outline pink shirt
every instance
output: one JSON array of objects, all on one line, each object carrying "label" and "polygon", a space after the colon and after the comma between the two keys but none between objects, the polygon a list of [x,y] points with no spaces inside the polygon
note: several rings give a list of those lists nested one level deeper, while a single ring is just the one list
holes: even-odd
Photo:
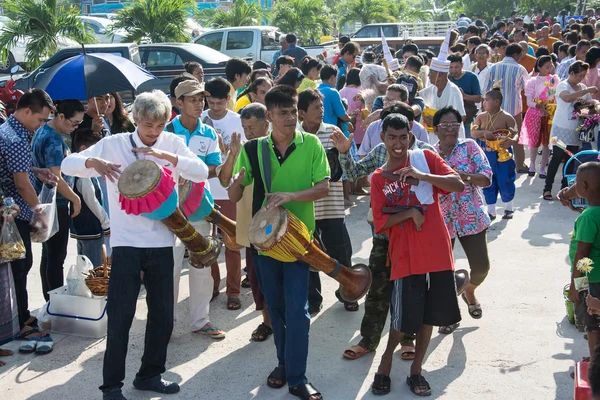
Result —
[{"label": "pink shirt", "polygon": [[[600,84],[600,74],[598,68],[595,68],[591,67],[588,72],[585,79],[584,79],[583,83],[588,87],[594,86],[600,89],[599,82]],[[593,99],[600,101],[600,92],[591,95]]]},{"label": "pink shirt", "polygon": [[[364,105],[361,100],[354,100],[354,98],[357,94],[361,93],[361,88],[357,87],[351,87],[345,86],[340,92],[340,96],[348,101],[348,114],[351,114],[355,110],[359,110],[364,108]],[[358,144],[362,143],[365,133],[366,127],[363,126],[362,117],[358,114],[356,120],[354,135],[354,141]]]}]

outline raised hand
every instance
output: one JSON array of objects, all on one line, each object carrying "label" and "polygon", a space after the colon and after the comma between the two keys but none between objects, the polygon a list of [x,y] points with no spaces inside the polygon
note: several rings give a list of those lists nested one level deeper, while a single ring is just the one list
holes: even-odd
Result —
[{"label": "raised hand", "polygon": [[353,133],[347,139],[341,130],[336,129],[330,136],[330,138],[336,148],[341,154],[345,154],[349,152],[352,145]]}]

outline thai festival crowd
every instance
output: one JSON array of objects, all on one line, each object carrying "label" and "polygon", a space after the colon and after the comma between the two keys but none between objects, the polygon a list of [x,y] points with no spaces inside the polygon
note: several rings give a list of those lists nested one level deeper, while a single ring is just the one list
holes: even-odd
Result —
[{"label": "thai festival crowd", "polygon": [[[378,349],[389,312],[390,334],[371,387],[374,394],[390,393],[393,355],[399,345],[401,359],[412,361],[406,383],[415,395],[426,396],[436,392],[421,370],[434,328],[441,334],[452,335],[461,322],[460,298],[470,318],[482,319],[485,305],[475,294],[490,270],[486,231],[495,220],[519,218],[514,206],[516,177],[523,173],[543,184],[541,199],[559,201],[577,213],[569,253],[572,269],[569,299],[574,302],[579,326],[585,328],[590,351],[592,391],[600,399],[600,362],[594,358],[600,335],[600,266],[600,223],[600,168],[597,131],[600,118],[600,10],[590,10],[577,20],[562,12],[555,18],[541,11],[495,19],[490,28],[480,18],[461,15],[435,54],[408,40],[392,59],[362,48],[348,37],[339,36],[339,53],[330,65],[308,55],[292,33],[285,35],[271,64],[229,59],[225,75],[205,82],[202,64],[192,63],[170,83],[170,93],[155,91],[138,94],[128,114],[119,93],[97,93],[86,100],[54,100],[42,89],[31,89],[22,96],[14,113],[0,128],[0,186],[4,200],[2,224],[16,228],[23,244],[22,258],[0,254],[0,344],[20,340],[20,352],[46,354],[53,350],[53,340],[28,307],[27,276],[33,265],[32,242],[42,242],[40,270],[44,298],[65,284],[64,264],[70,237],[77,242],[77,255],[86,256],[93,267],[110,264],[107,294],[108,326],[101,389],[104,400],[123,399],[128,340],[140,290],[145,291],[148,310],[144,354],[133,387],[165,394],[180,392],[179,384],[163,379],[183,269],[189,268],[189,331],[217,341],[228,336],[211,317],[210,304],[221,294],[218,257],[222,241],[226,275],[225,301],[228,311],[241,309],[240,287],[250,288],[262,320],[250,337],[257,343],[273,337],[276,359],[265,383],[275,389],[287,386],[292,395],[309,400],[324,398],[306,377],[310,319],[321,311],[323,300],[319,270],[341,282],[335,295],[348,313],[360,310],[358,300],[366,294],[359,340],[340,354],[352,361]],[[355,195],[370,195],[371,208],[363,217],[374,234],[368,268],[352,268],[352,243],[345,222]],[[466,253],[470,271],[454,269],[453,247],[458,240]],[[161,210],[173,202],[184,222],[176,228],[170,214]],[[47,220],[48,203],[54,204],[57,222]],[[158,190],[172,191],[175,195],[150,197]],[[0,349],[0,357],[12,352]]]}]

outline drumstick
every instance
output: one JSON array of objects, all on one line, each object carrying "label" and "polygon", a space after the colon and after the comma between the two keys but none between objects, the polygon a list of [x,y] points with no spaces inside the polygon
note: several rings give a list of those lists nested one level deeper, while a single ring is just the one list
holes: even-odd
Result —
[{"label": "drumstick", "polygon": [[[399,175],[389,172],[384,171],[383,173],[382,171],[382,176],[386,179],[397,181],[400,181],[401,177]],[[410,184],[408,185],[416,186],[419,184],[419,180],[413,177],[405,177],[405,181],[404,182]]]}]

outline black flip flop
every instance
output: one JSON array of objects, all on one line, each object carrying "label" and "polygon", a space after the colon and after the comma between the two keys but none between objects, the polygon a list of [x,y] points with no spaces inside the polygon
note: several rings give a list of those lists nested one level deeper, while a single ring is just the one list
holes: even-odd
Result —
[{"label": "black flip flop", "polygon": [[[418,396],[431,396],[431,388],[429,384],[425,378],[420,374],[416,374],[408,377],[406,381],[409,386],[412,393]],[[420,387],[425,387],[426,390],[422,392],[417,392],[416,389]]]},{"label": "black flip flop", "polygon": [[454,332],[460,325],[460,323],[455,323],[457,324],[448,325],[439,327],[438,332],[442,334],[450,334]]},{"label": "black flip flop", "polygon": [[323,398],[320,392],[310,383],[306,383],[298,386],[294,388],[289,388],[289,393],[304,400],[310,400],[310,397],[317,395],[320,400]]},{"label": "black flip flop", "polygon": [[[267,385],[272,388],[278,389],[281,388],[287,384],[287,380],[285,371],[285,367],[279,366],[278,365],[271,373],[268,377],[267,381]],[[281,382],[281,384],[276,384],[271,382],[272,379],[277,380]]]},{"label": "black flip flop", "polygon": [[272,328],[266,325],[265,323],[261,323],[252,333],[251,338],[253,341],[260,342],[265,341],[269,336],[273,334]]},{"label": "black flip flop", "polygon": [[391,380],[388,375],[380,374],[376,374],[372,386],[372,393],[376,395],[384,395],[390,393],[391,389]]}]

